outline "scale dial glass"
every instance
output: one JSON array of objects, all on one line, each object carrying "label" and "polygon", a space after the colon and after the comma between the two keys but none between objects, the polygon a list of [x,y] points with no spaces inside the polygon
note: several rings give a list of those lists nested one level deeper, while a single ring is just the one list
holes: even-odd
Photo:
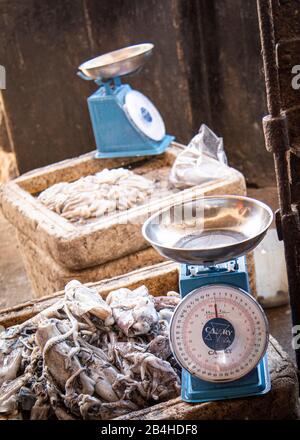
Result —
[{"label": "scale dial glass", "polygon": [[242,290],[228,285],[208,285],[197,289],[188,294],[175,309],[170,326],[170,337],[171,345],[174,355],[181,366],[193,375],[203,380],[213,382],[224,382],[237,380],[249,373],[259,362],[266,352],[268,341],[268,325],[266,317],[262,309],[255,299]]},{"label": "scale dial glass", "polygon": [[151,139],[155,141],[161,141],[166,133],[165,126],[162,118],[159,112],[150,100],[145,96],[141,93],[135,90],[131,90],[126,94],[125,99],[125,110],[133,122],[142,133]]}]

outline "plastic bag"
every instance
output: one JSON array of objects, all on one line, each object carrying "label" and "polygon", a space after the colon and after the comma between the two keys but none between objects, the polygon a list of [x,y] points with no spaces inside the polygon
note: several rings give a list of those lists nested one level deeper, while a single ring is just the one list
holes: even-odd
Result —
[{"label": "plastic bag", "polygon": [[227,165],[227,160],[223,145],[223,139],[216,136],[214,132],[208,128],[205,124],[202,124],[197,135],[195,135],[183,152],[179,154],[171,170],[169,178],[170,183],[177,188],[183,189],[197,185],[202,185],[212,181],[217,180],[229,174],[230,169]]}]

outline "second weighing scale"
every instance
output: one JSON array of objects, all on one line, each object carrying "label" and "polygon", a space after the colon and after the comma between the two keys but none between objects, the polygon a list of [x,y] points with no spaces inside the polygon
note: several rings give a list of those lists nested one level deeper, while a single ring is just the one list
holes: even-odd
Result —
[{"label": "second weighing scale", "polygon": [[163,153],[175,137],[166,134],[164,122],[158,110],[148,98],[138,91],[132,89],[129,84],[121,84],[121,77],[135,73],[141,70],[144,64],[153,52],[153,44],[145,43],[124,48],[99,56],[80,65],[78,75],[85,80],[93,80],[100,88],[87,99],[97,150],[96,157],[103,158],[139,156],[155,155]]},{"label": "second weighing scale", "polygon": [[189,402],[200,402],[258,395],[268,392],[271,386],[266,353],[268,342],[268,326],[267,319],[261,307],[250,293],[249,282],[245,254],[255,248],[265,235],[272,221],[272,211],[265,204],[250,198],[235,196],[223,196],[198,199],[172,206],[155,214],[147,220],[143,227],[143,235],[161,255],[181,263],[179,286],[182,300],[175,310],[170,325],[170,343],[174,356],[182,367],[182,400]]}]

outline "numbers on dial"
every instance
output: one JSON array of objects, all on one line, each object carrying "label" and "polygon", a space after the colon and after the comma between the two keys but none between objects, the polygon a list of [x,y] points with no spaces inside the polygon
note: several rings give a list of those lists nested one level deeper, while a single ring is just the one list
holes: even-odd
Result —
[{"label": "numbers on dial", "polygon": [[240,289],[226,285],[209,285],[194,290],[183,299],[174,312],[170,327],[170,337],[171,345],[174,355],[182,367],[198,378],[208,381],[221,382],[237,380],[250,372],[258,363],[265,353],[268,341],[268,325],[264,312],[254,298]]}]

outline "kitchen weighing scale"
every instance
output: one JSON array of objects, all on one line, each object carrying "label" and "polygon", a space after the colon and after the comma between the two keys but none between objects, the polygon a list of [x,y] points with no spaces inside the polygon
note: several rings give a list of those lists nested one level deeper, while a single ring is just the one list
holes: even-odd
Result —
[{"label": "kitchen weighing scale", "polygon": [[174,356],[182,367],[182,400],[189,402],[200,402],[258,395],[268,392],[271,386],[266,353],[268,342],[268,323],[263,310],[256,300],[250,294],[249,282],[245,254],[255,248],[265,235],[272,221],[272,211],[265,204],[250,198],[235,196],[221,196],[197,199],[170,207],[151,216],[143,225],[143,235],[161,255],[181,263],[179,286],[182,300],[175,310],[170,325],[170,343]]},{"label": "kitchen weighing scale", "polygon": [[152,53],[154,45],[149,43],[128,47],[108,53],[90,60],[80,65],[78,75],[85,80],[93,80],[100,88],[87,99],[90,116],[97,148],[96,158],[105,158],[154,155],[163,153],[175,137],[166,134],[164,122],[159,112],[150,100],[141,93],[133,89],[127,84],[121,84],[121,77],[138,72]]}]

